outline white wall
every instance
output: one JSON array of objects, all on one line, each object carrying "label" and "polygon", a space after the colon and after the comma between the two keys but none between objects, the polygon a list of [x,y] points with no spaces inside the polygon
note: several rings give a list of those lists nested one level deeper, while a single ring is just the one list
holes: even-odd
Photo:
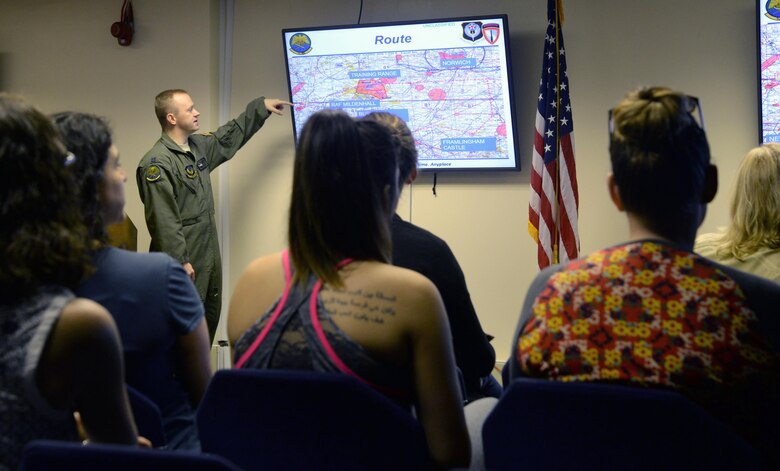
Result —
[{"label": "white wall", "polygon": [[135,170],[139,160],[159,137],[161,131],[153,111],[154,95],[167,88],[184,88],[190,91],[203,115],[202,126],[206,129],[217,125],[216,102],[217,83],[216,51],[217,27],[214,0],[172,0],[161,2],[150,0],[134,0],[136,33],[131,46],[121,47],[110,34],[110,25],[120,18],[122,1],[77,0],[60,1],[56,0],[0,0],[0,85],[4,91],[22,94],[46,113],[70,110],[91,112],[109,118],[115,133],[115,141],[120,151],[120,161],[128,174],[126,211],[138,228],[139,250],[147,250],[150,238],[144,222],[143,211],[135,180]]},{"label": "white wall", "polygon": [[[757,116],[754,2],[747,0],[713,0],[705,3],[689,0],[655,0],[651,6],[640,0],[565,0],[564,32],[573,105],[580,197],[580,234],[584,253],[621,241],[627,234],[624,218],[609,204],[604,181],[608,170],[606,112],[626,92],[641,84],[662,84],[700,97],[713,154],[720,169],[722,187],[702,228],[708,231],[728,221],[728,196],[738,160],[757,140]],[[217,127],[216,0],[135,0],[137,35],[132,47],[122,49],[108,33],[110,24],[118,19],[121,1],[71,0],[67,2],[36,0],[0,0],[0,87],[24,94],[47,112],[76,108],[105,115],[113,122],[124,165],[132,174],[127,186],[128,212],[139,228],[140,248],[149,244],[133,176],[136,163],[160,133],[151,109],[154,94],[167,87],[189,88],[203,115],[203,130]],[[509,14],[522,173],[439,174],[436,198],[431,193],[432,176],[423,175],[400,203],[400,214],[408,219],[410,193],[412,221],[447,239],[462,264],[474,302],[485,330],[494,335],[498,359],[506,358],[524,294],[537,270],[535,248],[526,231],[531,140],[546,18],[546,0],[494,0],[486,3],[460,0],[364,0],[362,23],[497,13]],[[229,283],[231,288],[250,259],[283,247],[293,154],[292,124],[289,115],[272,118],[229,166]],[[236,0],[235,11],[231,109],[234,116],[255,96],[287,97],[281,28],[352,23],[357,19],[360,0],[299,0],[295,2]]]},{"label": "white wall", "polygon": [[[677,88],[701,98],[713,155],[720,168],[723,189],[711,207],[703,229],[712,230],[728,220],[727,197],[737,161],[757,140],[756,64],[753,1],[711,0],[704,9],[699,1],[655,0],[652,9],[640,0],[566,0],[564,30],[573,107],[580,194],[580,234],[584,253],[616,243],[628,236],[624,218],[610,204],[605,185],[608,169],[606,113],[626,92],[643,84],[660,84]],[[518,124],[517,129],[523,169],[522,173],[438,174],[437,197],[432,196],[432,175],[422,175],[411,190],[412,221],[435,232],[448,241],[462,265],[477,312],[486,331],[496,336],[494,343],[499,360],[507,357],[524,292],[537,271],[535,246],[527,233],[528,187],[534,116],[546,22],[546,1],[497,0],[492,2],[399,0],[382,2],[365,0],[361,23],[496,13],[509,14]],[[248,146],[247,157],[231,162],[231,282],[253,257],[282,248],[293,153],[290,118],[274,119]],[[306,1],[278,3],[236,0],[233,105],[235,111],[256,93],[279,97],[287,93],[280,28],[353,23],[357,18],[360,0]],[[409,218],[409,189],[398,207],[401,216]]]}]

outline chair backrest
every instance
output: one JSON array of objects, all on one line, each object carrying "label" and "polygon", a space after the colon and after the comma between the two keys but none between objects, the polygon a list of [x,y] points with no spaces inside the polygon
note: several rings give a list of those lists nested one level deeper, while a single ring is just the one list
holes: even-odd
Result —
[{"label": "chair backrest", "polygon": [[348,375],[276,370],[220,370],[214,375],[199,408],[197,422],[203,451],[218,454],[247,469],[301,469],[376,470],[423,469],[429,466],[427,447],[421,426],[410,414],[384,396]]},{"label": "chair backrest", "polygon": [[154,447],[161,447],[167,444],[161,413],[157,405],[153,401],[133,387],[126,385],[128,397],[139,435],[149,439]]},{"label": "chair backrest", "polygon": [[759,469],[759,455],[748,443],[683,395],[670,391],[627,386],[597,384],[584,382],[576,383],[521,378],[512,382],[486,420],[482,432],[486,468],[492,470],[529,469],[709,469]]},{"label": "chair backrest", "polygon": [[92,444],[84,446],[77,442],[70,442],[47,440],[34,440],[27,445],[23,452],[20,471],[81,470],[89,471],[93,470],[132,471],[140,470],[149,471],[168,471],[184,469],[191,471],[241,471],[238,467],[222,457],[206,454],[147,449],[123,445]]}]

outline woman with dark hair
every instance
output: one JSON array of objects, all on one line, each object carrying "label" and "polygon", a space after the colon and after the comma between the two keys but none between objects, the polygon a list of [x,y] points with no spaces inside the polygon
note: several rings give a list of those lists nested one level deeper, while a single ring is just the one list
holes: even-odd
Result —
[{"label": "woman with dark hair", "polygon": [[[437,288],[443,300],[451,330],[456,363],[462,372],[467,400],[471,402],[483,397],[499,397],[503,389],[491,375],[495,365],[495,352],[483,330],[469,294],[464,274],[453,252],[445,241],[431,232],[404,220],[397,213],[392,217],[391,228],[394,265],[414,270],[432,281]],[[400,147],[398,162],[399,170],[399,194],[405,184],[412,184],[417,176],[418,153],[412,132],[401,118],[388,112],[373,112],[364,117],[389,126]]]},{"label": "woman with dark hair", "polygon": [[208,336],[201,302],[192,282],[180,264],[167,255],[160,253],[135,253],[109,246],[106,226],[123,220],[124,212],[126,175],[119,162],[119,153],[112,141],[111,130],[105,121],[96,116],[83,113],[65,112],[53,115],[53,120],[62,135],[68,149],[78,157],[70,167],[78,185],[82,212],[89,224],[85,241],[91,250],[96,272],[76,289],[76,294],[96,301],[108,309],[116,322],[123,343],[127,382],[154,401],[162,413],[168,449],[200,450],[194,414],[211,376]]},{"label": "woman with dark hair", "polygon": [[313,114],[304,127],[296,150],[288,236],[289,250],[259,258],[249,265],[236,286],[229,309],[228,334],[235,347],[235,367],[304,369],[353,375],[406,407],[414,406],[426,435],[431,457],[442,468],[468,466],[470,453],[447,319],[439,293],[429,280],[412,271],[390,265],[391,243],[389,224],[397,204],[398,190],[397,146],[385,125],[368,120],[354,120],[343,112],[328,110]]},{"label": "woman with dark hair", "polygon": [[135,445],[137,438],[123,383],[123,367],[120,342],[114,322],[104,308],[87,299],[75,298],[71,290],[93,270],[86,241],[86,229],[75,198],[76,189],[66,167],[73,161],[48,118],[20,98],[0,94],[0,258],[0,384],[0,469],[16,469],[23,447],[29,440],[41,438],[64,440],[79,439],[73,412],[78,410],[88,440]]}]

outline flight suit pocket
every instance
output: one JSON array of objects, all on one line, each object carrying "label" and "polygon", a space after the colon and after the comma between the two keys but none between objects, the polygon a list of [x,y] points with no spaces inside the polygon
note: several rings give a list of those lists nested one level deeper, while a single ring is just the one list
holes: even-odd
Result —
[{"label": "flight suit pocket", "polygon": [[195,180],[184,178],[180,175],[177,175],[177,178],[182,187],[186,187],[193,194],[197,194],[197,189],[195,185]]},{"label": "flight suit pocket", "polygon": [[199,222],[200,218],[194,217],[196,218],[192,218],[182,219],[182,226],[190,226]]}]

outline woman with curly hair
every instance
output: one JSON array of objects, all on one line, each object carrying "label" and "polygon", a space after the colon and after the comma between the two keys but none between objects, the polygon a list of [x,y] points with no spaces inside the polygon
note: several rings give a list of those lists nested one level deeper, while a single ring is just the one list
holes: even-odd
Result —
[{"label": "woman with curly hair", "polygon": [[749,150],[739,167],[730,209],[732,221],[727,227],[716,233],[701,234],[696,240],[695,251],[703,256],[725,265],[780,282],[780,144],[770,143]]},{"label": "woman with curly hair", "polygon": [[194,285],[180,264],[164,253],[135,253],[108,245],[107,226],[124,220],[125,188],[127,177],[120,164],[118,148],[113,144],[111,129],[103,119],[87,113],[63,112],[54,115],[53,120],[68,149],[78,157],[69,167],[79,188],[81,210],[88,224],[88,233],[85,239],[91,249],[96,272],[74,291],[77,295],[94,300],[109,310],[117,325],[123,343],[126,382],[153,400],[161,410],[168,449],[196,451],[200,449],[195,420],[195,411],[211,377],[210,350],[203,306]]},{"label": "woman with curly hair", "polygon": [[66,149],[49,119],[21,98],[0,94],[0,249],[0,341],[0,360],[0,469],[16,469],[24,444],[33,439],[77,440],[78,434],[73,412],[78,411],[88,440],[124,444],[136,444],[137,436],[124,388],[121,348],[115,324],[106,310],[95,302],[75,297],[72,291],[93,269],[86,241],[86,229],[76,201],[76,189],[66,167],[75,158]]}]

